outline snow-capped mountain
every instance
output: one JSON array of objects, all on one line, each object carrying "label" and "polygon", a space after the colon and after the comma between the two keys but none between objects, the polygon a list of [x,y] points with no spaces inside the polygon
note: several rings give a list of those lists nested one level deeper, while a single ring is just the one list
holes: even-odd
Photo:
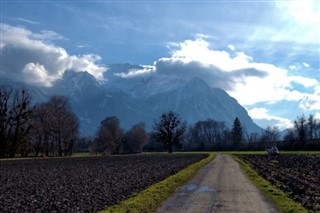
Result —
[{"label": "snow-capped mountain", "polygon": [[122,128],[128,129],[135,124],[142,122],[146,123],[146,129],[151,131],[154,122],[162,113],[171,110],[177,113],[190,124],[210,118],[220,121],[224,121],[228,127],[231,127],[235,118],[238,116],[248,133],[255,132],[261,133],[262,129],[253,122],[246,111],[235,99],[231,97],[223,90],[216,88],[212,88],[204,81],[198,78],[194,78],[190,80],[186,80],[154,74],[148,75],[142,77],[124,78],[117,74],[124,73],[131,69],[138,69],[142,67],[135,65],[125,64],[109,66],[109,70],[105,74],[105,81],[99,81],[87,72],[79,72],[67,71],[60,80],[56,81],[52,88],[40,88],[32,87],[33,96],[36,102],[42,102],[48,100],[49,95],[62,95],[68,97],[72,108],[80,120],[80,130],[82,135],[94,135],[102,120],[109,116],[117,116],[121,123]]},{"label": "snow-capped mountain", "polygon": [[180,79],[170,78],[154,75],[141,78],[125,78],[117,77],[109,78],[108,81],[100,82],[86,72],[66,72],[62,79],[56,82],[50,93],[56,93],[68,97],[73,109],[78,116],[81,122],[81,132],[85,135],[89,135],[94,134],[101,121],[108,116],[117,116],[120,120],[122,127],[126,129],[140,122],[145,122],[147,130],[151,130],[154,122],[162,113],[171,110],[177,113],[190,124],[210,118],[225,122],[227,126],[231,127],[235,118],[238,117],[243,123],[248,132],[261,132],[261,128],[256,125],[251,119],[246,111],[235,99],[231,97],[223,90],[216,88],[212,88],[205,82],[198,78],[187,81]]}]

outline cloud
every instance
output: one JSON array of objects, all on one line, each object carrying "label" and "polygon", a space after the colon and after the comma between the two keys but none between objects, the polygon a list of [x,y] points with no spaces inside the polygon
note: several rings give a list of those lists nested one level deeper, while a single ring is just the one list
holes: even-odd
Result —
[{"label": "cloud", "polygon": [[21,22],[28,23],[28,24],[37,25],[41,23],[33,21],[27,19],[21,18],[14,18],[17,20]]},{"label": "cloud", "polygon": [[268,102],[270,103],[284,100],[293,101],[300,101],[310,94],[299,91],[295,88],[295,84],[299,84],[306,88],[312,88],[320,83],[315,79],[294,75],[290,75],[288,70],[267,63],[255,62],[253,57],[243,52],[238,51],[231,54],[226,51],[213,49],[211,44],[200,36],[194,40],[188,40],[178,43],[171,42],[168,46],[171,53],[171,57],[161,58],[155,62],[156,71],[158,74],[169,75],[187,79],[198,77],[204,79],[207,83],[213,87],[218,87],[227,91],[230,95],[234,97],[243,105],[250,105],[261,102]]},{"label": "cloud", "polygon": [[307,63],[304,62],[302,63],[304,67],[309,67],[311,66]]},{"label": "cloud", "polygon": [[297,66],[295,65],[290,65],[289,68],[293,70],[297,68]]},{"label": "cloud", "polygon": [[88,44],[87,44],[79,44],[75,47],[80,48],[88,48],[92,46]]},{"label": "cloud", "polygon": [[[274,125],[279,127],[281,129],[291,128],[292,127],[292,123],[289,119],[281,117],[270,115],[268,109],[264,108],[254,108],[248,111],[248,112],[251,118],[252,118],[263,127],[266,128],[270,122],[271,123],[274,124]],[[262,125],[260,124],[264,123],[267,125]]]},{"label": "cloud", "polygon": [[288,76],[288,80],[291,82],[294,82],[299,84],[302,85],[307,88],[312,87],[314,87],[318,85],[320,83],[315,79],[313,79],[300,76],[290,76],[289,78]]},{"label": "cloud", "polygon": [[231,44],[230,45],[229,43],[228,48],[232,51],[236,50],[235,46]]},{"label": "cloud", "polygon": [[151,65],[141,65],[142,69],[130,69],[126,72],[120,72],[113,74],[116,76],[118,76],[124,78],[130,78],[134,77],[148,74],[156,72],[155,71],[155,67]]},{"label": "cloud", "polygon": [[62,36],[52,31],[43,31],[39,33],[34,33],[23,27],[17,27],[5,24],[0,24],[0,31],[2,35],[1,44],[1,50],[2,68],[1,66],[2,77],[17,80],[31,84],[50,87],[57,79],[61,78],[64,72],[68,70],[79,71],[87,71],[98,79],[102,79],[106,68],[98,63],[101,59],[101,57],[96,55],[90,54],[78,56],[68,54],[64,48],[55,45],[51,42],[56,39],[63,39]]}]

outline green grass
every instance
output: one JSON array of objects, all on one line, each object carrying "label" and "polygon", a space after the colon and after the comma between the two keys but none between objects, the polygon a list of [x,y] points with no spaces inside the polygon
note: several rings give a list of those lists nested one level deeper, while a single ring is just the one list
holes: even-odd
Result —
[{"label": "green grass", "polygon": [[240,164],[243,169],[243,170],[246,175],[257,188],[261,190],[269,199],[273,201],[279,210],[284,213],[306,213],[309,211],[303,207],[299,204],[294,201],[290,198],[285,193],[269,183],[269,182],[260,176],[259,176],[257,172],[253,169],[246,163],[238,157],[233,155],[232,155],[235,160]]},{"label": "green grass", "polygon": [[174,193],[177,188],[187,183],[198,171],[202,167],[212,160],[216,154],[210,153],[208,157],[194,164],[193,164],[174,175],[169,177],[162,181],[153,185],[145,190],[122,202],[101,212],[104,213],[112,213],[110,212],[118,213],[133,212],[131,213],[140,212],[154,212],[158,208],[160,204],[164,201],[173,193]]},{"label": "green grass", "polygon": [[[214,152],[214,153],[231,154],[267,154],[267,152],[265,151],[223,151],[221,152]],[[280,154],[320,154],[320,151],[281,151],[280,149]]]},{"label": "green grass", "polygon": [[17,156],[13,158],[0,158],[0,161],[11,160],[23,160],[40,159],[49,159],[64,158],[68,158],[85,157],[91,157],[102,156],[100,155],[92,155],[89,153],[75,153],[70,156],[65,156],[49,157],[36,157],[32,156],[28,157],[21,157]]}]

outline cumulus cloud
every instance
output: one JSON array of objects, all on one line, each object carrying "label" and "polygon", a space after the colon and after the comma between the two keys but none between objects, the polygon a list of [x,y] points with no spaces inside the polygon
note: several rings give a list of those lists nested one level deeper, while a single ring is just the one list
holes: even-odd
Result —
[{"label": "cumulus cloud", "polygon": [[[292,127],[292,123],[289,119],[281,117],[270,115],[268,109],[264,108],[254,108],[248,111],[248,112],[251,117],[259,123],[260,123],[259,120],[262,121],[267,121],[263,123],[268,123],[268,121],[271,123],[276,126],[277,126],[281,129],[285,129],[290,128]],[[268,126],[264,126],[265,129]]]},{"label": "cumulus cloud", "polygon": [[176,76],[187,79],[194,77],[200,77],[213,87],[218,87],[227,91],[230,95],[234,97],[243,105],[250,105],[261,102],[267,102],[271,103],[283,100],[299,101],[308,95],[295,89],[293,83],[297,83],[307,88],[312,88],[320,83],[315,79],[292,75],[289,75],[288,70],[276,66],[272,64],[255,62],[254,58],[243,52],[238,51],[234,52],[232,57],[227,51],[213,49],[211,44],[201,37],[199,37],[194,40],[189,40],[179,43],[170,43],[169,46],[171,52],[171,56],[166,58],[162,58],[155,62],[156,72],[159,74]]},{"label": "cumulus cloud", "polygon": [[69,55],[66,50],[53,44],[52,41],[56,39],[64,39],[61,35],[51,31],[43,31],[39,33],[35,33],[23,27],[17,27],[5,24],[0,24],[0,31],[2,35],[1,44],[1,53],[2,63],[1,72],[3,77],[41,86],[51,86],[57,79],[61,78],[64,72],[68,70],[79,71],[87,71],[98,79],[102,79],[106,68],[98,63],[101,59],[101,57],[96,55],[90,54],[79,56]]}]

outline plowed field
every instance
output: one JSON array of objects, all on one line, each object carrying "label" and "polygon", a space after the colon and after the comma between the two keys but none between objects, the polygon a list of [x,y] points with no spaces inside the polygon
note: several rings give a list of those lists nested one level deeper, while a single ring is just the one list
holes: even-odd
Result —
[{"label": "plowed field", "polygon": [[115,204],[129,197],[134,193],[139,192],[153,184],[160,181],[186,167],[206,157],[208,155],[192,154],[181,154],[177,155],[148,155],[126,156],[95,157],[79,158],[42,159],[30,160],[4,161],[0,161],[0,212],[96,212]]},{"label": "plowed field", "polygon": [[286,154],[282,154],[277,156],[259,155],[241,155],[239,156],[252,166],[257,172],[271,183],[287,193],[291,198],[300,203],[309,210],[315,212],[320,212],[320,155],[308,155]]}]

